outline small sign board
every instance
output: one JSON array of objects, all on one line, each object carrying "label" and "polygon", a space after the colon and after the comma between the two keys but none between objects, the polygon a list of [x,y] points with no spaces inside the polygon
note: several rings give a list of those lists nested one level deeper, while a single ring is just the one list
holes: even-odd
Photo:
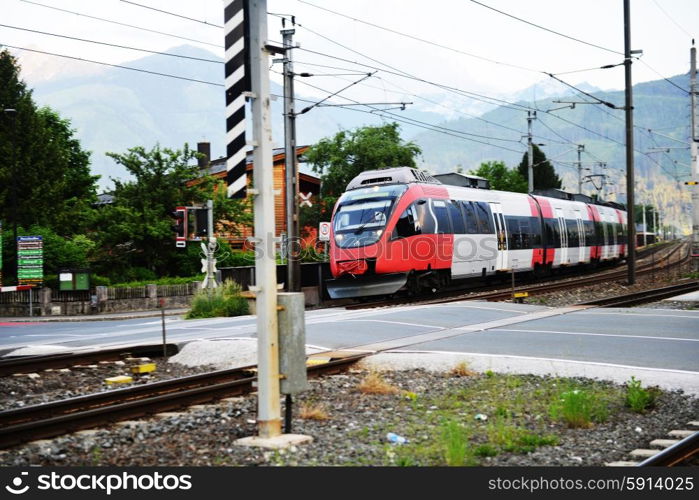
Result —
[{"label": "small sign board", "polygon": [[330,241],[331,223],[329,222],[320,222],[319,225],[319,233],[318,231],[320,241]]},{"label": "small sign board", "polygon": [[43,282],[43,238],[40,236],[21,236],[17,238],[17,252],[18,262],[17,277],[19,285],[31,285],[40,286]]},{"label": "small sign board", "polygon": [[305,206],[310,207],[312,207],[311,197],[313,193],[311,192],[305,194],[301,192],[299,192],[300,204],[301,207]]}]

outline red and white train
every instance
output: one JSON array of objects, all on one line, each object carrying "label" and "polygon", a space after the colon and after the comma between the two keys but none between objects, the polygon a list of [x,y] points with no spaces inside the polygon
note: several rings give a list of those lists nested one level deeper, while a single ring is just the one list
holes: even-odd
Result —
[{"label": "red and white train", "polygon": [[363,172],[352,180],[333,211],[330,256],[333,279],[326,282],[331,298],[344,298],[391,294],[405,288],[416,292],[426,289],[440,289],[455,280],[494,275],[513,271],[545,274],[554,269],[624,259],[626,252],[627,214],[621,205],[591,203],[527,194],[446,185],[413,168],[395,168]]}]

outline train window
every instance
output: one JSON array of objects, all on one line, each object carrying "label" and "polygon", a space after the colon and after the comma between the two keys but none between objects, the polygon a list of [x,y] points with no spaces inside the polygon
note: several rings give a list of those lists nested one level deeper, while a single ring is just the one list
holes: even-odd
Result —
[{"label": "train window", "polygon": [[436,220],[430,209],[429,205],[426,200],[420,200],[415,203],[417,220],[416,229],[422,234],[435,234]]},{"label": "train window", "polygon": [[473,204],[475,205],[479,223],[479,233],[483,234],[487,234],[494,233],[491,211],[489,205],[485,202],[478,202]]},{"label": "train window", "polygon": [[557,220],[553,219],[548,219],[545,221],[546,233],[547,245],[550,247],[557,247],[557,248],[561,246],[561,240]]},{"label": "train window", "polygon": [[478,234],[478,221],[476,217],[475,210],[472,202],[462,201],[461,204],[466,224],[466,232],[469,234]]},{"label": "train window", "polygon": [[530,216],[529,219],[530,232],[529,230],[531,248],[542,248],[542,231],[541,218],[534,216]]},{"label": "train window", "polygon": [[510,243],[509,244],[510,249],[522,249],[522,235],[521,235],[519,222],[517,217],[506,217],[505,219],[507,226],[507,230]]},{"label": "train window", "polygon": [[447,202],[449,214],[451,221],[454,234],[466,234],[466,228],[462,214],[457,201],[452,201]]},{"label": "train window", "polygon": [[566,226],[568,238],[568,247],[579,247],[579,232],[577,222],[576,220],[567,219],[566,222]]},{"label": "train window", "polygon": [[436,233],[441,234],[448,234],[452,232],[447,209],[447,203],[443,200],[432,200],[433,211],[437,221]]},{"label": "train window", "polygon": [[419,229],[416,225],[416,210],[414,205],[409,206],[399,218],[396,224],[393,235],[394,238],[403,238],[412,236],[420,233]]}]

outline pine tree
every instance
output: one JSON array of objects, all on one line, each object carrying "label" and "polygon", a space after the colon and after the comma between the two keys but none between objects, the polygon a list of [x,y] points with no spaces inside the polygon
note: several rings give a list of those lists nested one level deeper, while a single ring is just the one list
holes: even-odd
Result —
[{"label": "pine tree", "polygon": [[[554,188],[560,189],[562,185],[562,181],[556,173],[554,168],[547,159],[545,154],[540,150],[538,146],[533,144],[533,162],[534,184],[534,189],[539,190]],[[518,167],[519,173],[526,179],[528,179],[528,152],[523,155],[522,160]]]}]

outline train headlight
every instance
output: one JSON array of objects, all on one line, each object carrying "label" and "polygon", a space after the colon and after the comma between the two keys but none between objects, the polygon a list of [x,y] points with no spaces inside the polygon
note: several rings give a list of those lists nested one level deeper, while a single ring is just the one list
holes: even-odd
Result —
[{"label": "train headlight", "polygon": [[336,234],[335,237],[337,243],[339,243],[343,240],[344,236],[341,234]]}]

